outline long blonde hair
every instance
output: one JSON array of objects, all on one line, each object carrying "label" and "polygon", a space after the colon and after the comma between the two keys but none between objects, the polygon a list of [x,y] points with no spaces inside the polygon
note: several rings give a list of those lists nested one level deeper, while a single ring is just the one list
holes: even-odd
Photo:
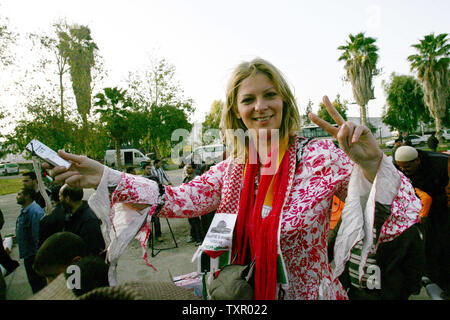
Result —
[{"label": "long blonde hair", "polygon": [[240,85],[242,81],[258,73],[261,73],[267,76],[273,84],[275,89],[281,97],[283,101],[283,109],[282,120],[279,133],[279,139],[282,140],[293,137],[300,129],[300,116],[295,98],[290,88],[281,72],[273,65],[264,59],[257,58],[247,62],[243,62],[236,67],[229,80],[226,91],[226,98],[225,105],[222,111],[221,124],[221,129],[225,136],[227,144],[231,149],[230,155],[237,156],[237,145],[241,140],[236,138],[233,132],[240,129],[244,131],[248,130],[242,120],[238,118],[237,96]]}]

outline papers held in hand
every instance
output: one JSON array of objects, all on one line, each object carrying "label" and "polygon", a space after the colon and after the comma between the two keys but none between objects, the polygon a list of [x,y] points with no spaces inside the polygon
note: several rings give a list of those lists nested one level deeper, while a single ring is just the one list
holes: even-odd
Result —
[{"label": "papers held in hand", "polygon": [[41,142],[35,139],[33,139],[25,148],[33,154],[37,156],[44,161],[48,162],[54,166],[62,166],[67,169],[71,166],[70,162],[65,160],[58,155],[55,151],[51,149]]}]

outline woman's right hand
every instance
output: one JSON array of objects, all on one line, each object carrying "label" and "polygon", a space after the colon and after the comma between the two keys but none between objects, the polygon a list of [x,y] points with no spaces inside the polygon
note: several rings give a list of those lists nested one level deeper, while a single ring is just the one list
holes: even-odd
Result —
[{"label": "woman's right hand", "polygon": [[73,187],[80,188],[97,188],[101,180],[104,169],[104,165],[85,156],[76,155],[68,153],[59,149],[58,153],[62,158],[71,162],[72,164],[70,168],[66,169],[65,167],[59,166],[54,167],[47,163],[43,163],[43,167],[46,169],[50,169],[49,174],[54,178],[56,183],[67,184]]}]

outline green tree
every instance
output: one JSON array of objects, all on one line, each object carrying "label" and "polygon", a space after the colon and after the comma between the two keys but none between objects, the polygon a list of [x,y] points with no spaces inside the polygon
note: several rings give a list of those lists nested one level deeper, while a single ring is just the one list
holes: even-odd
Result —
[{"label": "green tree", "polygon": [[152,129],[149,125],[150,119],[150,112],[145,112],[139,108],[133,109],[133,108],[128,117],[128,144],[147,153],[153,151],[151,146],[146,140],[148,132]]},{"label": "green tree", "polygon": [[111,140],[109,136],[106,124],[99,119],[95,120],[96,121],[89,122],[89,135],[87,139],[87,147],[85,151],[87,156],[91,158],[95,159],[99,161],[104,161],[105,152],[111,144]]},{"label": "green tree", "polygon": [[416,49],[419,53],[408,56],[408,60],[411,64],[411,71],[417,71],[417,75],[423,89],[425,103],[434,119],[436,128],[436,136],[442,142],[441,134],[441,130],[443,122],[448,123],[449,108],[450,102],[449,96],[450,90],[449,70],[450,56],[450,43],[448,43],[448,34],[440,34],[436,36],[433,33],[425,36],[418,44],[413,44],[412,47]]},{"label": "green tree", "polygon": [[126,90],[119,89],[115,87],[113,88],[104,88],[104,93],[98,93],[94,98],[94,105],[98,107],[94,111],[94,113],[99,114],[101,122],[105,123],[105,127],[109,137],[114,143],[116,154],[116,168],[122,168],[120,153],[122,142],[127,139],[128,125],[128,117],[130,112],[131,100],[126,97]]},{"label": "green tree", "polygon": [[[340,100],[340,95],[338,94],[332,104],[343,118],[345,120],[347,120],[348,103],[345,99],[342,103]],[[322,118],[324,120],[332,124],[336,123],[332,117],[329,114],[326,109],[325,105],[321,102],[319,105],[318,116]]]},{"label": "green tree", "polygon": [[[127,81],[130,95],[133,101],[133,114],[130,118],[135,118],[141,125],[138,129],[135,125],[132,131],[132,135],[133,141],[142,141],[141,149],[149,150],[154,150],[158,157],[169,152],[172,144],[171,139],[172,131],[179,128],[184,128],[191,127],[188,120],[194,111],[193,105],[193,100],[184,96],[184,92],[175,78],[176,67],[162,58],[150,57],[149,64],[134,72],[129,73]],[[173,117],[173,123],[168,120]]]},{"label": "green tree", "polygon": [[366,37],[363,32],[355,35],[350,34],[349,37],[350,41],[347,41],[345,45],[337,47],[344,52],[342,54],[337,61],[345,61],[346,80],[351,82],[353,94],[356,102],[360,107],[361,124],[368,125],[367,120],[367,104],[369,100],[374,99],[374,89],[372,83],[372,78],[379,74],[380,70],[377,69],[378,53],[378,47],[375,45],[376,39],[370,37]]},{"label": "green tree", "polygon": [[[88,134],[89,127],[88,118],[91,108],[91,85],[92,77],[91,72],[95,62],[95,52],[98,48],[96,44],[91,37],[91,32],[88,26],[71,25],[68,30],[58,30],[59,44],[59,49],[63,57],[67,58],[70,68],[70,73],[72,82],[72,86],[76,101],[77,109],[82,119],[83,127],[83,135],[86,141]],[[82,145],[86,146],[86,142]]]},{"label": "green tree", "polygon": [[[224,102],[221,100],[214,100],[212,104],[209,112],[206,116],[204,121],[202,124],[202,134],[205,144],[213,143],[209,140],[215,140],[220,137],[219,133],[221,128],[220,129],[222,111],[224,107]],[[208,136],[207,132],[213,135],[212,136]]]},{"label": "green tree", "polygon": [[397,129],[400,132],[404,132],[413,133],[417,129],[419,122],[428,123],[432,120],[423,100],[424,95],[420,84],[413,76],[405,75],[399,75],[392,73],[389,83],[383,81],[383,85],[386,96],[387,108],[383,111],[382,121],[393,129]]},{"label": "green tree", "polygon": [[[18,35],[9,28],[9,20],[0,16],[0,70],[14,63],[14,56],[11,52],[11,46],[15,44],[17,40]],[[5,106],[0,106],[0,123],[5,119],[9,118],[10,114]],[[5,154],[3,142],[0,148],[0,158]],[[0,133],[0,141],[2,141],[4,136],[3,134],[4,130],[1,130]],[[4,127],[1,123],[0,125],[0,129]],[[2,75],[0,71],[0,81]]]},{"label": "green tree", "polygon": [[10,52],[11,45],[15,44],[17,40],[18,35],[10,29],[8,25],[9,21],[8,18],[4,18],[0,17],[0,67],[8,66],[14,63],[14,55]]},{"label": "green tree", "polygon": [[79,126],[76,122],[67,120],[66,125],[66,130],[63,132],[62,121],[59,111],[59,105],[55,100],[44,95],[31,97],[28,102],[24,106],[26,110],[21,116],[11,133],[5,136],[6,140],[2,147],[12,153],[20,153],[25,150],[25,146],[33,139],[38,139],[54,150],[62,149],[63,148],[71,152],[80,152],[80,142],[78,139]]},{"label": "green tree", "polygon": [[42,70],[43,72],[52,76],[56,74],[58,78],[58,87],[60,106],[60,115],[64,126],[66,115],[64,94],[65,92],[65,85],[64,76],[68,73],[70,69],[68,61],[68,56],[63,49],[64,47],[63,43],[58,38],[58,34],[70,29],[66,22],[60,22],[53,24],[54,34],[30,34],[29,37],[32,42],[34,47],[43,51],[38,63],[38,69]]},{"label": "green tree", "polygon": [[[129,88],[129,93],[137,105],[144,108],[144,111],[148,111],[153,105],[158,105],[157,106],[166,104],[175,105],[182,105],[186,104],[192,107],[192,100],[184,98],[184,93],[181,87],[175,78],[176,69],[175,66],[166,61],[164,58],[150,57],[149,60],[149,64],[144,66],[135,72],[129,72],[127,81]],[[185,110],[191,112],[194,110]]]},{"label": "green tree", "polygon": [[305,110],[305,114],[303,115],[301,115],[302,121],[302,126],[307,126],[312,125],[312,121],[309,119],[308,114],[313,112],[312,106],[313,108],[313,102],[310,100],[309,100]]},{"label": "green tree", "polygon": [[175,141],[171,141],[172,133],[178,129],[185,129],[189,131],[191,130],[192,126],[189,122],[186,112],[180,106],[168,105],[159,106],[153,105],[150,111],[150,116],[148,120],[148,125],[150,129],[144,141],[150,145],[156,152],[157,157],[168,156],[171,152],[171,148],[175,146],[178,143]]}]

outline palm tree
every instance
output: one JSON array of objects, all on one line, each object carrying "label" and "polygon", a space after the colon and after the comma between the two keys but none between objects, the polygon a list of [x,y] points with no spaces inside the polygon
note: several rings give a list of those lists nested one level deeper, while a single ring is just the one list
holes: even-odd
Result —
[{"label": "palm tree", "polygon": [[374,44],[376,39],[369,37],[365,37],[364,33],[359,33],[356,35],[349,34],[350,41],[346,41],[346,45],[340,46],[337,48],[344,51],[337,61],[345,61],[346,80],[351,82],[353,94],[356,102],[360,107],[361,124],[368,126],[367,125],[366,106],[369,100],[374,99],[374,89],[372,85],[372,77],[378,75],[380,71],[376,67],[378,59],[378,47]]},{"label": "palm tree", "polygon": [[431,114],[435,120],[436,132],[437,138],[442,142],[441,133],[442,123],[446,115],[449,101],[450,84],[449,79],[450,43],[448,43],[448,34],[440,34],[436,36],[433,33],[425,36],[418,44],[413,44],[412,47],[416,48],[419,53],[408,56],[408,60],[411,64],[411,71],[416,70],[418,78],[423,88],[425,105],[429,108]]},{"label": "palm tree", "polygon": [[[70,68],[70,73],[72,82],[72,86],[75,97],[78,112],[82,118],[83,128],[83,140],[86,141],[89,129],[88,122],[88,118],[91,108],[91,86],[92,78],[91,71],[95,64],[95,51],[99,49],[92,38],[90,29],[86,26],[72,25],[74,26],[63,26],[64,28],[58,31],[59,42],[58,47],[60,53],[62,57],[66,58]],[[68,30],[63,29],[68,27]]]},{"label": "palm tree", "polygon": [[100,120],[106,124],[106,128],[110,137],[114,142],[116,153],[116,168],[121,169],[121,160],[120,153],[121,145],[124,140],[128,131],[128,127],[127,120],[129,116],[129,109],[133,103],[126,97],[126,90],[122,90],[115,87],[113,88],[104,88],[104,93],[98,93],[94,98],[96,99],[94,103],[98,108],[94,110],[94,113],[100,114]]}]

